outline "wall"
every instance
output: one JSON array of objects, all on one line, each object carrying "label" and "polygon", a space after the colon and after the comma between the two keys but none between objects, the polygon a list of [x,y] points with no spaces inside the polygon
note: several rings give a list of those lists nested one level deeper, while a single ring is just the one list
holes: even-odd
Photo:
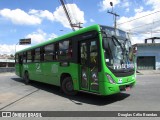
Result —
[{"label": "wall", "polygon": [[13,67],[7,67],[9,68],[4,67],[0,67],[0,73],[7,72],[15,72],[15,68]]},{"label": "wall", "polygon": [[143,45],[141,46],[137,46],[137,51],[136,55],[137,57],[140,56],[155,56],[155,57],[156,61],[155,59],[156,63],[155,64],[156,70],[160,70],[160,45],[149,45],[147,46]]}]

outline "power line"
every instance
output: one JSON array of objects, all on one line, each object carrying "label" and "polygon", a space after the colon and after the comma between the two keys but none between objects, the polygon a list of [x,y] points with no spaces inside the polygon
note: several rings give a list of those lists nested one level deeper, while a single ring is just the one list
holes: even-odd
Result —
[{"label": "power line", "polygon": [[142,27],[148,25],[153,24],[160,21],[160,20],[156,20],[158,21],[155,21],[151,23],[146,24],[132,28],[128,30],[126,31],[128,31]]},{"label": "power line", "polygon": [[139,32],[131,32],[129,33],[133,35],[134,34],[138,35],[136,34],[147,34],[156,33],[154,34],[159,33],[160,33],[160,30],[153,30],[155,31],[151,31]]},{"label": "power line", "polygon": [[133,35],[144,34],[148,34],[155,33],[153,34],[159,33],[160,33],[160,32],[150,32],[142,33],[134,32],[136,33],[130,33]]},{"label": "power line", "polygon": [[156,11],[156,12],[145,15],[138,18],[133,19],[122,23],[116,24],[119,25],[124,24],[138,19],[148,16],[154,14],[158,12],[160,12],[160,11]]}]

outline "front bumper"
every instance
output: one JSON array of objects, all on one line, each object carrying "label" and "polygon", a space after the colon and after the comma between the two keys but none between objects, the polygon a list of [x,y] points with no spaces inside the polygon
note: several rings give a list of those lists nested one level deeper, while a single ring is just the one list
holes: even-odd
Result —
[{"label": "front bumper", "polygon": [[130,87],[130,89],[134,87],[136,83],[135,79],[134,81],[129,82],[124,84],[111,84],[107,82],[103,83],[104,85],[104,89],[101,90],[100,94],[103,95],[110,95],[114,94],[119,93],[122,91],[126,91],[128,87],[129,89]]}]

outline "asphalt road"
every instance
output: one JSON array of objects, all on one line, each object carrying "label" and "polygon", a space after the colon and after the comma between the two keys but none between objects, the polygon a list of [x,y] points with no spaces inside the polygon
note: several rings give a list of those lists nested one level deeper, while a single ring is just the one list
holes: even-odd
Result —
[{"label": "asphalt road", "polygon": [[60,91],[58,87],[37,82],[33,82],[29,85],[25,85],[22,79],[18,77],[12,73],[5,73],[1,74],[0,72],[0,111],[160,111],[160,74],[144,75],[137,75],[137,83],[135,87],[129,91],[114,95],[104,97],[82,93],[78,93],[78,95],[74,96],[67,96],[65,95]]}]

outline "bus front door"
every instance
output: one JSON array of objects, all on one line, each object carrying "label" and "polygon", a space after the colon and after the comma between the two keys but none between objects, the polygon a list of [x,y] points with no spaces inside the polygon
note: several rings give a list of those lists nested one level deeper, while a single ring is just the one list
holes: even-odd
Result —
[{"label": "bus front door", "polygon": [[93,92],[98,92],[99,90],[98,72],[98,49],[97,40],[96,40],[92,39],[94,40],[82,41],[79,43],[80,63],[80,89],[83,90]]}]

